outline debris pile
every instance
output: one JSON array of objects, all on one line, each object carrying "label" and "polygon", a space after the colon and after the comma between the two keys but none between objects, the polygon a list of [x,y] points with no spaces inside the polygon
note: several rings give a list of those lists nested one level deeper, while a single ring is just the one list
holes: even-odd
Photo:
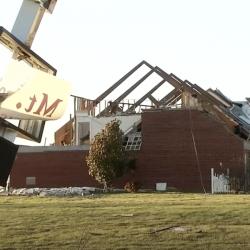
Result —
[{"label": "debris pile", "polygon": [[0,187],[0,195],[21,196],[35,196],[46,197],[50,196],[63,197],[82,196],[86,195],[90,195],[94,193],[106,192],[110,191],[117,192],[124,191],[120,189],[113,189],[109,190],[101,189],[93,187],[78,187],[58,188],[28,188],[14,189],[10,188],[9,192],[6,192],[6,190],[4,187]]},{"label": "debris pile", "polygon": [[1,193],[5,192],[5,188],[1,186],[0,187],[0,193]]}]

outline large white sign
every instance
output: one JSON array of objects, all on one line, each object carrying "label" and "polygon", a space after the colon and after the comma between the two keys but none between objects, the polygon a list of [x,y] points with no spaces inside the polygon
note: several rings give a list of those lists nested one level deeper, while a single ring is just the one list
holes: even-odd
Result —
[{"label": "large white sign", "polygon": [[25,64],[12,59],[0,81],[0,96],[2,92],[8,95],[4,101],[0,103],[0,117],[6,119],[42,120],[55,120],[60,118],[66,110],[71,90],[71,84],[68,82],[36,69],[32,68]]}]

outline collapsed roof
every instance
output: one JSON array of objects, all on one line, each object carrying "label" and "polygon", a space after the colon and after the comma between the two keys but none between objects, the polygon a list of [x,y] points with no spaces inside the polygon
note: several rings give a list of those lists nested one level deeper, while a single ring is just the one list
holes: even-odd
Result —
[{"label": "collapsed roof", "polygon": [[[210,89],[206,91],[196,84],[192,84],[189,80],[182,80],[173,74],[169,74],[157,66],[154,67],[145,61],[142,61],[118,81],[114,84],[98,97],[94,100],[80,99],[81,104],[85,102],[85,105],[79,105],[81,106],[80,110],[88,110],[91,115],[98,117],[107,116],[116,114],[123,115],[127,115],[137,113],[136,110],[139,106],[143,108],[139,111],[150,110],[157,108],[171,109],[172,105],[181,101],[179,107],[181,108],[190,107],[190,100],[197,105],[204,111],[212,115],[218,120],[219,120],[229,128],[233,132],[247,139],[250,134],[250,98],[246,98],[246,101],[238,102],[234,102],[227,97],[218,89],[214,90]],[[107,104],[102,111],[99,107],[99,112],[96,112],[100,103],[113,91],[142,66],[145,65],[149,68],[149,72],[136,82],[117,98]],[[133,104],[129,103],[124,103],[124,99],[141,84],[153,73],[157,74],[163,79],[145,94],[137,99]],[[174,87],[174,89],[165,95],[162,99],[158,100],[151,95],[166,82]],[[142,105],[147,98],[152,102],[152,105]],[[189,98],[189,102],[185,101],[185,96]],[[124,104],[127,104],[127,108],[124,110]]]},{"label": "collapsed roof", "polygon": [[[103,93],[94,100],[74,96],[74,117],[77,111],[86,111],[90,116],[98,118],[102,117],[119,115],[120,116],[137,114],[143,112],[155,111],[160,109],[169,110],[173,108],[196,108],[225,125],[227,129],[241,137],[248,140],[250,136],[250,98],[246,98],[246,101],[238,102],[234,102],[227,97],[218,89],[208,89],[206,91],[196,84],[194,84],[187,80],[182,80],[173,74],[169,74],[157,66],[154,67],[145,61],[142,61]],[[125,91],[116,98],[110,101],[105,100],[109,95],[139,69],[144,65],[148,67],[149,71]],[[132,103],[124,99],[126,98],[153,73],[160,76],[161,80],[146,93],[136,99]],[[169,84],[172,88],[171,92],[165,93],[164,97],[158,100],[152,95],[164,84]],[[145,104],[145,100],[150,100],[151,104]]]}]

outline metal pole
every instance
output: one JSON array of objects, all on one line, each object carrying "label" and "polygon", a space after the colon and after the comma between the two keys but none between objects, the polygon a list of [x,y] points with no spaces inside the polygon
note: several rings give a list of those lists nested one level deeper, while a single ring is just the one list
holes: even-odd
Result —
[{"label": "metal pole", "polygon": [[8,196],[10,185],[10,176],[9,174],[6,184],[6,193]]},{"label": "metal pole", "polygon": [[73,137],[74,135],[74,140],[73,145],[76,145],[76,139],[77,141],[76,134],[76,126],[77,128],[76,121],[76,96],[74,99],[74,133]]},{"label": "metal pole", "polygon": [[72,116],[70,113],[70,145],[72,145]]}]

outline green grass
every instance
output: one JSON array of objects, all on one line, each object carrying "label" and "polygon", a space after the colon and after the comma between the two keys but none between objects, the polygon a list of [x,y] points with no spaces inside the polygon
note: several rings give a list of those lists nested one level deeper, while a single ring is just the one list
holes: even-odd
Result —
[{"label": "green grass", "polygon": [[[33,249],[67,249],[71,250],[83,248],[83,242],[88,241],[84,249],[120,249],[148,249],[152,250],[163,249],[211,249],[215,250],[230,249],[250,249],[250,195],[219,195],[215,196],[198,194],[145,193],[143,194],[116,194],[100,195],[95,198],[50,198],[28,197],[0,197],[0,249]],[[179,232],[168,230],[156,233],[151,233],[160,229],[176,225],[184,227],[185,231]],[[82,238],[82,244],[79,243]]]}]

